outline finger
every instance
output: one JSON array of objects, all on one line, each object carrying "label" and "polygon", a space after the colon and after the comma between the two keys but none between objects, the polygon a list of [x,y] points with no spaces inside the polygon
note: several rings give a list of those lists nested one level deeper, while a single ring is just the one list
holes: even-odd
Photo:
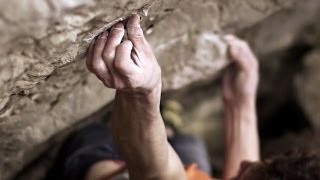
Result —
[{"label": "finger", "polygon": [[92,68],[92,72],[108,87],[111,87],[112,85],[112,79],[108,69],[104,62],[102,58],[102,54],[108,34],[107,32],[103,32],[103,33],[99,35],[96,41],[94,46],[92,58],[90,67]]},{"label": "finger", "polygon": [[245,58],[251,58],[248,60],[251,60],[255,58],[255,56],[250,47],[248,43],[245,41],[233,35],[226,35],[224,38],[229,46],[233,47],[233,50],[235,55],[241,56],[242,55],[247,57]]},{"label": "finger", "polygon": [[112,28],[107,40],[103,53],[103,59],[105,62],[112,75],[113,69],[113,62],[115,58],[116,49],[117,47],[121,42],[124,36],[125,31],[122,23],[118,23]]},{"label": "finger", "polygon": [[229,69],[228,68],[224,74],[223,79],[223,92],[224,98],[226,98],[230,97],[231,91],[231,80],[232,82],[231,78],[232,80],[231,75],[232,77],[231,72],[231,70]]},{"label": "finger", "polygon": [[92,62],[91,62],[93,57],[93,53],[95,42],[95,38],[91,43],[87,53],[86,64],[87,67],[90,72],[91,72],[93,71],[92,66]]},{"label": "finger", "polygon": [[137,71],[138,66],[134,63],[131,57],[131,54],[133,49],[133,45],[131,41],[127,40],[126,40],[119,45],[116,50],[116,57],[114,62],[114,66],[118,72],[123,74],[125,75],[129,75]]},{"label": "finger", "polygon": [[244,41],[238,38],[233,35],[228,35],[224,37],[225,40],[229,46],[229,51],[233,61],[239,66],[242,68],[250,68],[250,66],[254,65],[256,60],[256,59],[247,42]]},{"label": "finger", "polygon": [[140,25],[140,16],[136,14],[134,14],[128,21],[127,23],[128,37],[129,40],[132,41],[133,45],[137,47],[138,49],[143,48],[145,47],[146,43],[145,37],[144,36],[143,31]]},{"label": "finger", "polygon": [[97,37],[97,40],[96,40],[94,49],[93,58],[94,59],[102,58],[102,54],[107,40],[108,34],[108,32],[106,31],[102,33]]},{"label": "finger", "polygon": [[114,87],[113,86],[113,80],[110,73],[109,72],[103,60],[100,58],[101,59],[97,59],[92,62],[93,73],[97,76],[97,78],[101,80],[104,84],[106,86],[110,88]]},{"label": "finger", "polygon": [[238,39],[237,38],[235,35],[231,34],[228,34],[224,36],[223,39],[228,42],[234,40]]},{"label": "finger", "polygon": [[238,62],[239,60],[241,64],[241,60],[244,58],[239,57],[242,55],[240,54],[243,48],[243,41],[236,37],[237,36],[231,35],[226,35],[224,38],[225,40],[229,46],[229,51],[233,59],[231,59]]}]

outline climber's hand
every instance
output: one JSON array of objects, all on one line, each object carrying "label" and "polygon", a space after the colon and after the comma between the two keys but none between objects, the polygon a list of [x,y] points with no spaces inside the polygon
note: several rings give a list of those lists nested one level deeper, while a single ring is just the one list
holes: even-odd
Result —
[{"label": "climber's hand", "polygon": [[258,62],[255,56],[246,42],[232,35],[229,35],[224,38],[229,46],[229,51],[232,62],[224,74],[223,86],[224,100],[224,112],[225,116],[224,120],[225,152],[224,179],[236,179],[234,178],[238,173],[241,162],[246,161],[254,162],[260,160],[259,151],[259,142],[257,126],[257,117],[255,104],[258,81]]},{"label": "climber's hand", "polygon": [[128,21],[127,25],[128,40],[123,40],[125,32],[124,26],[122,23],[118,23],[112,28],[110,33],[106,32],[100,34],[96,40],[90,46],[87,58],[87,68],[98,77],[107,87],[117,89],[117,90],[135,93],[148,93],[159,87],[161,88],[161,70],[151,47],[145,38],[142,30],[140,26],[140,19],[139,15],[133,15]]},{"label": "climber's hand", "polygon": [[240,103],[248,101],[254,102],[255,100],[258,82],[258,78],[259,74],[258,69],[258,63],[257,59],[250,48],[247,42],[243,41],[232,35],[228,35],[224,37],[226,41],[229,46],[229,51],[233,62],[230,66],[226,71],[223,82],[223,87],[224,97],[225,101],[232,103]]}]

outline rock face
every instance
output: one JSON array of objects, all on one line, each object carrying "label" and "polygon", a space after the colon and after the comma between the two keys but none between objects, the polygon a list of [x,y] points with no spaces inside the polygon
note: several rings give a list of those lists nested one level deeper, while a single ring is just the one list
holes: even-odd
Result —
[{"label": "rock face", "polygon": [[143,19],[143,26],[150,42],[162,67],[164,90],[171,90],[181,88],[194,82],[211,79],[228,63],[225,57],[226,47],[220,37],[215,34],[227,32],[237,32],[254,24],[274,13],[294,6],[297,0],[205,0],[196,1],[192,0],[97,0],[48,0],[42,1],[0,0],[0,92],[0,179],[10,179],[28,163],[34,159],[46,148],[43,144],[60,131],[73,125],[103,106],[112,101],[114,92],[105,88],[91,75],[87,71],[83,61],[89,43],[96,35],[132,14],[137,12],[148,16]]}]

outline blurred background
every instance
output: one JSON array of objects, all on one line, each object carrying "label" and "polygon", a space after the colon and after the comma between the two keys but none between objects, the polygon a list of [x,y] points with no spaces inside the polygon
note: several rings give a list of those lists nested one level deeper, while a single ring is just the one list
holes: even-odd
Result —
[{"label": "blurred background", "polygon": [[61,143],[71,132],[95,121],[107,122],[115,91],[106,88],[92,75],[86,70],[84,58],[90,41],[101,32],[108,29],[117,22],[124,20],[131,14],[137,11],[144,16],[142,23],[145,33],[155,52],[162,69],[163,89],[163,104],[164,118],[175,123],[180,131],[197,135],[205,139],[215,174],[220,175],[223,162],[223,112],[221,88],[221,76],[228,63],[225,52],[226,47],[220,36],[224,34],[233,33],[249,42],[260,62],[260,80],[257,104],[262,155],[266,157],[296,148],[302,148],[315,150],[319,148],[320,111],[318,107],[320,103],[320,0],[312,0],[191,0],[46,0],[42,1],[22,0],[0,0],[0,146],[0,180],[17,179],[42,179],[46,171],[53,161]]}]

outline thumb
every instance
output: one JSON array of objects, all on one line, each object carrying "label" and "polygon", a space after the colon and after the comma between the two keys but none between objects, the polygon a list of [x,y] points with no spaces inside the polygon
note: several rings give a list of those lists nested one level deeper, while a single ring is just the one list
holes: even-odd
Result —
[{"label": "thumb", "polygon": [[144,45],[145,45],[145,40],[144,36],[143,31],[140,25],[140,16],[137,14],[133,14],[128,21],[127,26],[128,34],[128,38],[133,44],[135,46],[138,48]]}]

